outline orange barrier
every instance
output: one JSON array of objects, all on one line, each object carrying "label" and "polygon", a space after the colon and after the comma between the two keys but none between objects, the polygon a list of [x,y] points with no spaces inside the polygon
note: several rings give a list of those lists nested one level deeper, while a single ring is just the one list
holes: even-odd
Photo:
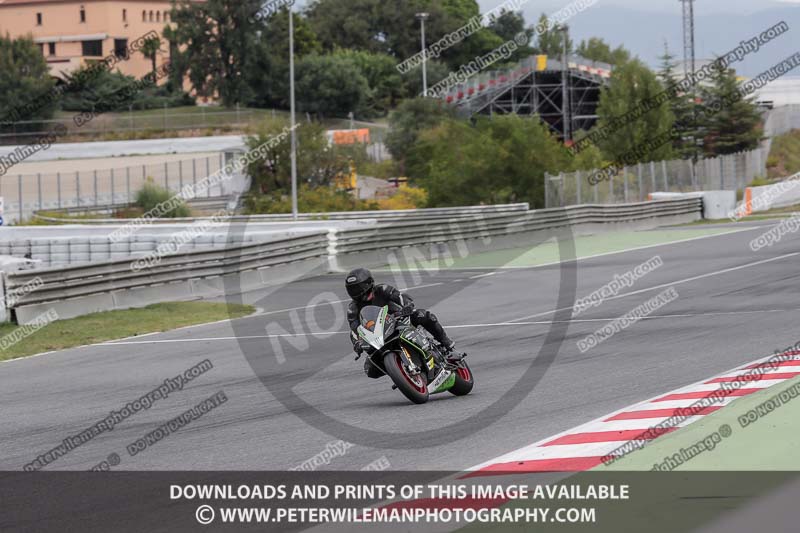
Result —
[{"label": "orange barrier", "polygon": [[744,211],[744,216],[748,216],[752,214],[752,188],[748,186],[745,190],[744,197],[745,202]]},{"label": "orange barrier", "polygon": [[366,129],[344,130],[335,130],[331,131],[333,143],[338,145],[362,143],[370,143],[370,130],[365,128]]}]

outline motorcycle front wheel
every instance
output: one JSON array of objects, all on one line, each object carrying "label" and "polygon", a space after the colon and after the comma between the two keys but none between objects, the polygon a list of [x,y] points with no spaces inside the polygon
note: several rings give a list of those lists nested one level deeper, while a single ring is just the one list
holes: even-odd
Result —
[{"label": "motorcycle front wheel", "polygon": [[390,352],[384,356],[384,367],[387,373],[400,391],[411,401],[416,404],[423,404],[427,402],[429,398],[429,393],[427,385],[427,378],[423,373],[413,376],[408,373],[403,363],[401,355],[397,352]]}]

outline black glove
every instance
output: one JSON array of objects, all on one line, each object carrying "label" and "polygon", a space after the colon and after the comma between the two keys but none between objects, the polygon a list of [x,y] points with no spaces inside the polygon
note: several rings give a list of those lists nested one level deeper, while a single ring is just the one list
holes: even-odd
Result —
[{"label": "black glove", "polygon": [[414,313],[415,309],[415,308],[414,304],[409,304],[401,309],[401,311],[397,314],[398,318],[408,317],[412,315]]},{"label": "black glove", "polygon": [[354,343],[353,349],[357,354],[356,361],[363,355],[363,353],[368,351],[370,347],[369,344],[362,340],[359,340]]}]

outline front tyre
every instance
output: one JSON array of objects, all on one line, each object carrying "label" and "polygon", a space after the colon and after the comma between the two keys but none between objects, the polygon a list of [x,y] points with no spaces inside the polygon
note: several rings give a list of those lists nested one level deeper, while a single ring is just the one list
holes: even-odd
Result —
[{"label": "front tyre", "polygon": [[449,392],[457,396],[463,396],[468,394],[472,391],[474,384],[473,374],[466,361],[461,361],[455,373],[456,376],[454,385],[449,390]]},{"label": "front tyre", "polygon": [[384,356],[384,367],[387,373],[400,391],[411,401],[416,404],[423,404],[427,402],[429,398],[429,394],[427,384],[427,377],[422,373],[412,376],[408,373],[398,352],[390,352]]}]

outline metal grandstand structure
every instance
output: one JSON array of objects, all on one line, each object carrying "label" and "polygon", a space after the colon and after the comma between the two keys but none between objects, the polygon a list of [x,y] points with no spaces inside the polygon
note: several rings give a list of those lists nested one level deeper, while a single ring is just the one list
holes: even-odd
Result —
[{"label": "metal grandstand structure", "polygon": [[[537,115],[563,140],[570,140],[574,132],[591,129],[597,119],[596,111],[602,87],[607,84],[612,70],[611,65],[587,60],[578,56],[568,56],[565,74],[564,60],[550,59],[546,56],[539,55],[526,58],[510,69],[503,71],[489,71],[473,77],[462,84],[452,87],[443,97],[448,104],[456,106],[459,113],[464,116],[503,114],[516,114],[526,116]],[[565,138],[565,124],[569,125]]]}]

